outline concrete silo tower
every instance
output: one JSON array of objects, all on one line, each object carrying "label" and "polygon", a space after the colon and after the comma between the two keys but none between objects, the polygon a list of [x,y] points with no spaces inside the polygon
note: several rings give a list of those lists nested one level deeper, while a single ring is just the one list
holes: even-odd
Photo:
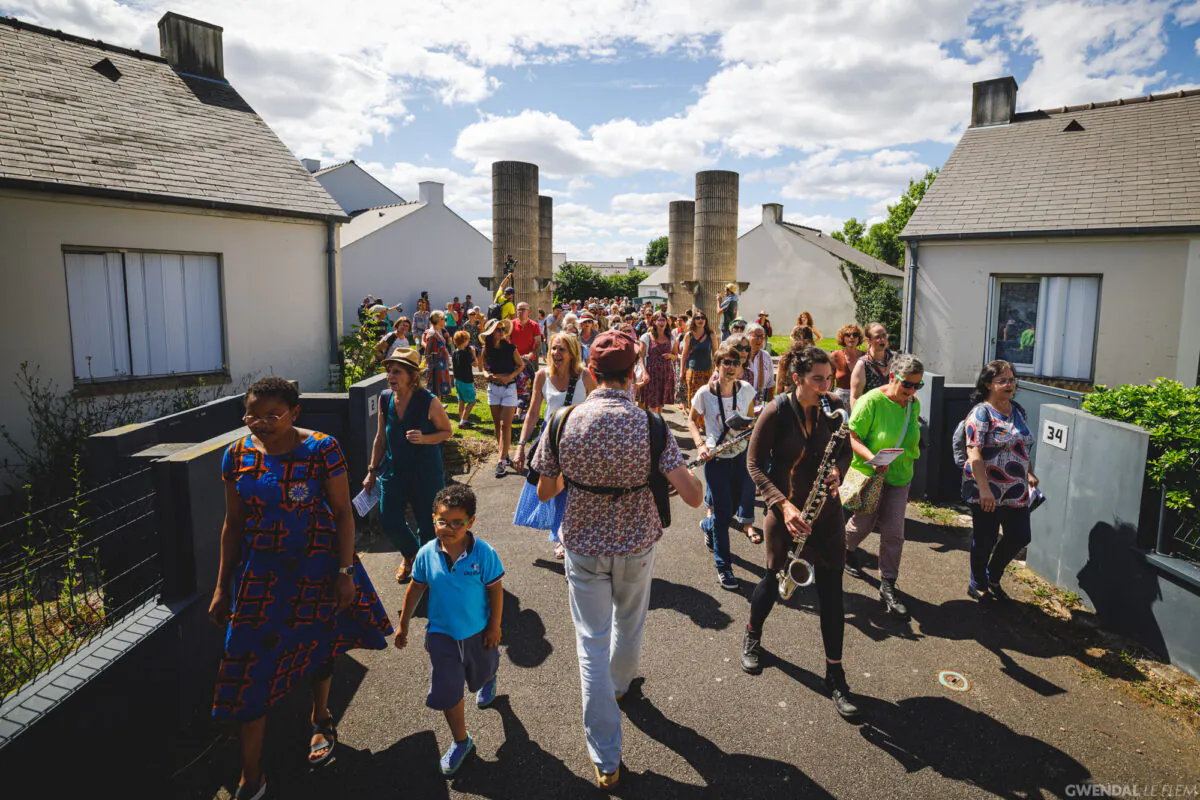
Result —
[{"label": "concrete silo tower", "polygon": [[695,216],[696,205],[694,201],[681,200],[669,203],[668,260],[668,310],[670,314],[676,315],[685,313],[692,306],[693,298],[692,293],[685,288],[682,282],[694,280]]},{"label": "concrete silo tower", "polygon": [[549,313],[553,298],[551,284],[553,277],[553,198],[548,196],[539,196],[539,221],[538,280],[538,290],[536,302],[530,301],[534,319],[539,308]]},{"label": "concrete silo tower", "polygon": [[696,173],[694,240],[694,256],[695,304],[709,319],[710,329],[719,330],[719,297],[728,283],[737,283],[737,238],[739,183],[738,172],[713,170]]},{"label": "concrete silo tower", "polygon": [[517,261],[511,283],[515,288],[517,301],[535,302],[539,281],[539,229],[538,166],[533,164],[511,161],[499,161],[492,164],[493,200],[493,249],[492,292],[496,290],[505,275],[505,262],[509,255]]}]

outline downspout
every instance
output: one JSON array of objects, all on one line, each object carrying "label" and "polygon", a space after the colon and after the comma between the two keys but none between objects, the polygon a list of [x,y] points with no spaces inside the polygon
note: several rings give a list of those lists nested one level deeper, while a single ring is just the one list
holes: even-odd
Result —
[{"label": "downspout", "polygon": [[908,243],[909,261],[907,280],[905,321],[904,352],[912,353],[914,341],[915,300],[918,266],[918,243],[914,240]]},{"label": "downspout", "polygon": [[340,350],[339,346],[340,334],[338,323],[338,285],[336,235],[336,222],[332,220],[327,220],[327,241],[326,245],[327,265],[329,341],[329,361],[330,383],[333,384],[340,374]]}]

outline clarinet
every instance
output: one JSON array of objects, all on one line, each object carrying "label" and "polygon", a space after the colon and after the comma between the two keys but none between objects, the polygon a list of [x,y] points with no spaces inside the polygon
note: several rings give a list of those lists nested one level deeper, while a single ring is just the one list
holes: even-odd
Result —
[{"label": "clarinet", "polygon": [[[741,432],[740,432],[729,438],[709,451],[711,458],[714,458],[719,454],[733,448],[749,439],[753,432],[753,427]],[[701,458],[697,457],[685,463],[686,468],[690,469],[702,463]]]},{"label": "clarinet", "polygon": [[[837,422],[838,426],[830,438],[823,455],[811,490],[801,510],[801,519],[810,526],[816,522],[830,493],[827,482],[835,466],[836,454],[849,435],[847,424],[848,416],[844,409],[833,410],[826,395],[822,395],[820,402],[822,412],[829,420]],[[777,572],[779,598],[787,601],[797,588],[811,585],[815,579],[812,564],[799,556],[807,540],[807,535],[802,535],[795,540],[788,557],[788,562],[785,568]]]}]

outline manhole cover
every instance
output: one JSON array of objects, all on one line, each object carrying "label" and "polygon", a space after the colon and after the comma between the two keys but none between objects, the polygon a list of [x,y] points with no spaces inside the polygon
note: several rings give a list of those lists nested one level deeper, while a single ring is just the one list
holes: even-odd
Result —
[{"label": "manhole cover", "polygon": [[950,690],[958,692],[967,692],[970,688],[970,683],[968,679],[960,673],[946,670],[939,673],[938,676],[939,683]]}]

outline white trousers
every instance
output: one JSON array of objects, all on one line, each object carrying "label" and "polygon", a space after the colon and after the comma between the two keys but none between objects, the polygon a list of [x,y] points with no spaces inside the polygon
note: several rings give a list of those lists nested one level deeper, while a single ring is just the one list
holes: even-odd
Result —
[{"label": "white trousers", "polygon": [[591,760],[605,773],[615,773],[621,761],[622,737],[620,712],[615,694],[626,692],[637,673],[641,644],[650,596],[655,550],[653,546],[640,554],[621,557],[592,557],[566,551],[565,569],[568,580],[570,607],[575,628],[580,672],[585,735]]}]

